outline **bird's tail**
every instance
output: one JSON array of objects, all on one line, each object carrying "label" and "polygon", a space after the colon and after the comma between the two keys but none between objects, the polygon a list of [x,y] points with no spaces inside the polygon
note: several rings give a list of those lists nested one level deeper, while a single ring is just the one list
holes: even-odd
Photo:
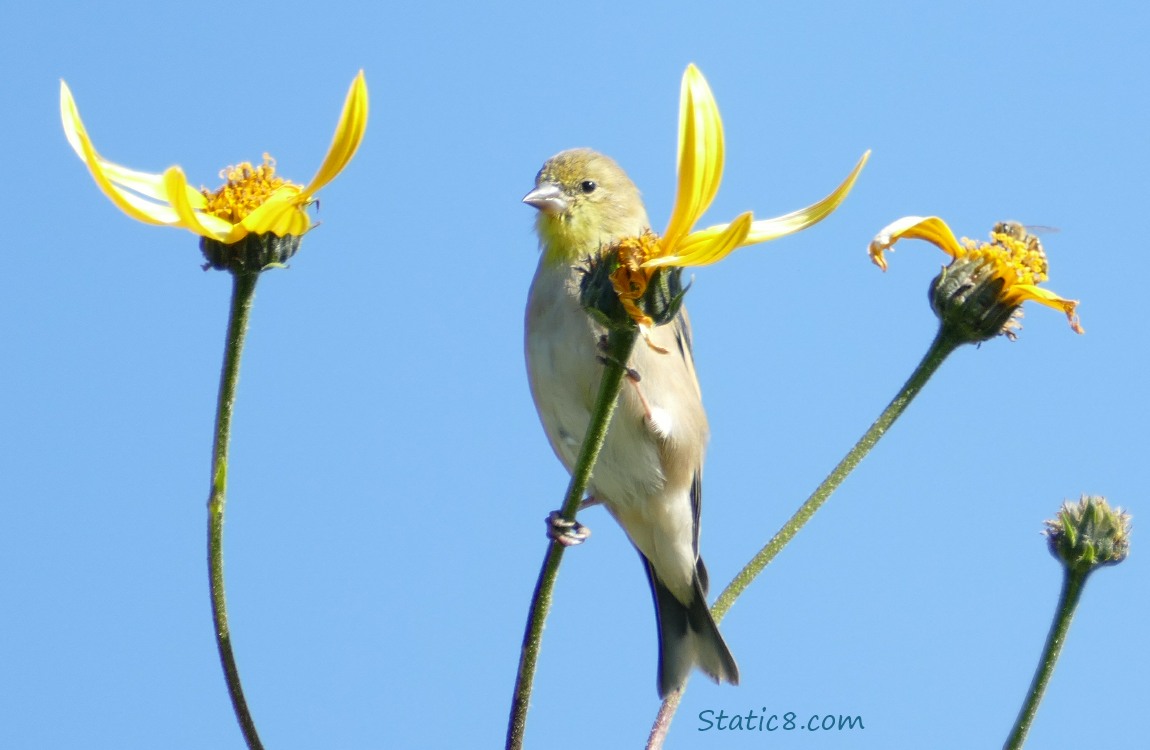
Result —
[{"label": "bird's tail", "polygon": [[693,583],[693,597],[689,603],[680,602],[657,576],[650,562],[644,557],[645,567],[654,597],[659,635],[658,690],[661,699],[684,685],[693,666],[697,665],[713,680],[737,685],[739,680],[738,668],[706,604],[706,590],[707,573],[700,558]]}]

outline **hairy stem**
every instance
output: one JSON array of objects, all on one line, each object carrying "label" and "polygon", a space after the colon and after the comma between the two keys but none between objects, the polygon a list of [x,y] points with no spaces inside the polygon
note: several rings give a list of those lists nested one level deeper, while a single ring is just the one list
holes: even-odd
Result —
[{"label": "hairy stem", "polygon": [[1088,572],[1067,569],[1064,576],[1062,588],[1054,619],[1047,637],[1040,661],[1030,686],[1029,691],[1011,732],[1004,746],[1004,750],[1019,750],[1023,745],[1059,656],[1087,578]]},{"label": "hairy stem", "polygon": [[226,683],[236,716],[249,750],[262,750],[262,746],[244,696],[232,648],[227,615],[223,565],[223,526],[226,491],[229,438],[241,356],[259,272],[234,272],[233,277],[233,290],[217,406],[208,510],[208,558],[210,591],[215,634]]},{"label": "hairy stem", "polygon": [[[716,622],[721,621],[737,599],[774,558],[794,537],[876,444],[904,411],[941,364],[963,342],[949,334],[945,327],[941,328],[921,361],[898,393],[855,445],[775,535],[744,567],[718,597],[711,609]],[[647,746],[648,750],[655,750],[662,747],[681,698],[680,692],[666,698],[653,724]]]},{"label": "hairy stem", "polygon": [[[637,331],[610,331],[603,373],[595,407],[574,468],[561,512],[563,519],[573,521],[590,480],[592,469],[602,448],[623,384],[625,366],[637,337]],[[550,608],[559,566],[565,547],[557,541],[550,541],[533,595],[521,650],[521,654],[510,714],[506,746],[507,750],[522,749],[526,725],[526,719],[541,642],[543,626]]]}]

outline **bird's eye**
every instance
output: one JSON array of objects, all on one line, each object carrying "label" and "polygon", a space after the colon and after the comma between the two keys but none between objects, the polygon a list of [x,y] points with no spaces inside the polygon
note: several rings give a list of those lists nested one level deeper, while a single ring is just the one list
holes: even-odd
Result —
[{"label": "bird's eye", "polygon": [[591,180],[584,180],[580,185],[581,190],[585,194],[589,194],[593,192],[597,189],[597,183]]}]

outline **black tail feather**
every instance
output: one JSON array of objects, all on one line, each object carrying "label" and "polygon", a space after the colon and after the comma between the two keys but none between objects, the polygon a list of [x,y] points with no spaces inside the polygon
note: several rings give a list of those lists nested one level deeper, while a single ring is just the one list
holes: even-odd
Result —
[{"label": "black tail feather", "polygon": [[649,561],[643,557],[655,604],[659,638],[658,690],[661,698],[684,686],[693,666],[698,666],[716,682],[726,682],[737,685],[739,678],[737,665],[722,637],[706,603],[706,571],[700,559],[694,581],[692,601],[686,604],[680,602],[658,578]]}]

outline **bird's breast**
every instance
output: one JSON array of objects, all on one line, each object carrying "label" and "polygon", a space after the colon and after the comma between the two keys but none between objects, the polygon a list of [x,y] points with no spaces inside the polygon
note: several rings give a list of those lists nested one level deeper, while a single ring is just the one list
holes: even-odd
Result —
[{"label": "bird's breast", "polygon": [[[660,494],[668,483],[687,486],[701,465],[707,427],[693,373],[677,346],[669,346],[666,355],[654,351],[640,338],[629,363],[640,375],[639,383],[625,383],[602,451],[593,472],[592,487],[597,498],[617,508],[643,503]],[[572,267],[541,262],[531,288],[526,314],[525,350],[529,379],[537,410],[553,449],[569,471],[574,466],[591,418],[604,367],[598,343],[606,331],[591,319],[578,302],[578,271]],[[660,336],[671,337],[670,328],[657,330]],[[655,419],[649,420],[644,397]]]}]

